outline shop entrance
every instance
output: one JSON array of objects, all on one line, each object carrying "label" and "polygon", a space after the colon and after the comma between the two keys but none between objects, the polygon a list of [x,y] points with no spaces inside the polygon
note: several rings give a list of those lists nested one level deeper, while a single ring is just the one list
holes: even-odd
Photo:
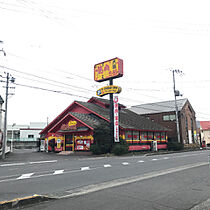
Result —
[{"label": "shop entrance", "polygon": [[65,135],[65,151],[74,151],[74,147],[73,136],[72,134],[68,135]]}]

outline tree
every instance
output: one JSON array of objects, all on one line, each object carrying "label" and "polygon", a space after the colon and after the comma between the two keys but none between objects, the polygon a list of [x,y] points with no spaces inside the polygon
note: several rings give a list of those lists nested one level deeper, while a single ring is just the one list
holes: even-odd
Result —
[{"label": "tree", "polygon": [[102,154],[109,153],[111,152],[112,144],[112,139],[110,133],[110,129],[109,124],[103,123],[99,125],[94,129],[94,135],[93,133],[94,140],[94,144],[90,146],[92,147],[90,148],[94,155],[95,154]]}]

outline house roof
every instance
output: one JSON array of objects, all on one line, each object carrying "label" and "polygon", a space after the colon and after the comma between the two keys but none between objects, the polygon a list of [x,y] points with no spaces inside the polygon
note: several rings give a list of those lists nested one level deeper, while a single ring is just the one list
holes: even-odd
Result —
[{"label": "house roof", "polygon": [[[88,102],[90,102],[90,103],[94,100],[102,102],[103,104],[108,105],[110,104],[110,101],[108,99],[96,97],[92,97]],[[126,106],[123,106],[125,105],[119,103],[119,104],[122,108],[126,108]]]},{"label": "house roof", "polygon": [[[119,110],[119,125],[123,128],[130,129],[149,130],[156,130],[167,131],[167,129],[161,125],[151,121],[151,120],[145,118],[127,109],[123,109]],[[109,121],[110,119],[109,109],[106,109],[95,104],[84,102],[80,102],[78,101],[76,102],[91,110]]]},{"label": "house roof", "polygon": [[203,130],[210,130],[210,121],[200,121],[200,128]]},{"label": "house roof", "polygon": [[[99,124],[103,123],[107,123],[108,124],[110,120],[110,112],[109,108],[105,108],[89,100],[88,102],[78,101],[76,101],[66,109],[56,118],[45,128],[42,130],[40,134],[43,134],[48,132],[49,131],[58,123],[68,114],[72,115],[73,116],[85,124],[93,128],[96,128]],[[163,131],[167,131],[168,129],[159,124],[156,123],[127,109],[121,107],[121,109],[119,109],[119,126],[125,129],[144,130]],[[88,110],[89,112],[90,113],[73,112],[69,111],[71,106],[81,106]]]},{"label": "house roof", "polygon": [[89,126],[93,128],[95,128],[103,122],[105,121],[101,119],[96,117],[97,116],[94,116],[91,114],[78,113],[74,112],[70,112],[71,116],[72,115],[79,120],[83,122]]},{"label": "house roof", "polygon": [[[164,101],[160,102],[152,103],[143,104],[134,106],[131,107],[130,110],[138,114],[150,114],[157,113],[170,112],[175,111],[175,101],[173,100],[169,100],[171,101]],[[177,103],[178,111],[182,111],[181,110],[184,106],[188,99],[180,99],[176,101],[178,102]]]}]

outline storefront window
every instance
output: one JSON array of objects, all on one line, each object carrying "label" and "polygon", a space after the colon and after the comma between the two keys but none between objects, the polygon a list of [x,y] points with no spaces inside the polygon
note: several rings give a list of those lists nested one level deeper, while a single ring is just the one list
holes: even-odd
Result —
[{"label": "storefront window", "polygon": [[153,140],[153,132],[148,132],[148,140]]},{"label": "storefront window", "polygon": [[139,140],[139,131],[133,131],[133,140]]},{"label": "storefront window", "polygon": [[141,140],[147,140],[147,132],[141,132]]},{"label": "storefront window", "polygon": [[155,132],[154,135],[156,140],[160,140],[161,139],[160,132]]},{"label": "storefront window", "polygon": [[132,131],[127,131],[125,132],[126,138],[126,140],[132,140]]},{"label": "storefront window", "polygon": [[166,133],[165,132],[161,132],[161,140],[166,140]]}]

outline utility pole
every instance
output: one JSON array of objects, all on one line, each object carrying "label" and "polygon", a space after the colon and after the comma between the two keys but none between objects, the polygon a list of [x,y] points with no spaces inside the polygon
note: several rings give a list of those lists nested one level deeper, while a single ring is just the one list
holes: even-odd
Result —
[{"label": "utility pole", "polygon": [[176,97],[178,96],[182,96],[178,90],[176,90],[175,85],[175,73],[180,74],[182,74],[182,71],[178,70],[172,70],[173,76],[173,85],[174,83],[173,87],[175,100],[175,105],[176,119],[177,133],[178,143],[181,143],[180,136],[179,122],[178,109]]},{"label": "utility pole", "polygon": [[[6,158],[5,157],[5,142],[4,138],[5,140],[4,135],[3,133],[3,137],[2,148],[2,159]],[[3,48],[1,50],[0,48],[0,52],[3,52],[4,56],[6,56],[6,53]],[[1,42],[3,45],[3,41],[0,40],[0,44]],[[4,110],[1,109],[0,111],[2,112]],[[6,101],[6,103],[7,103],[7,102]],[[2,118],[1,119],[2,121]]]},{"label": "utility pole", "polygon": [[7,143],[7,110],[8,98],[9,78],[9,73],[7,73],[6,80],[6,88],[5,103],[5,112],[4,127],[3,137],[2,152],[2,159],[5,159],[5,154]]},{"label": "utility pole", "polygon": [[8,73],[7,72],[6,79],[6,86],[5,101],[5,108],[4,113],[5,111],[4,126],[3,136],[2,149],[2,157],[0,158],[5,159],[5,155],[7,143],[7,115],[8,107],[7,109],[8,105],[8,97],[9,93],[8,92],[9,86],[9,82],[15,83],[13,82],[15,82],[15,78],[14,77],[10,77],[12,76]]}]

